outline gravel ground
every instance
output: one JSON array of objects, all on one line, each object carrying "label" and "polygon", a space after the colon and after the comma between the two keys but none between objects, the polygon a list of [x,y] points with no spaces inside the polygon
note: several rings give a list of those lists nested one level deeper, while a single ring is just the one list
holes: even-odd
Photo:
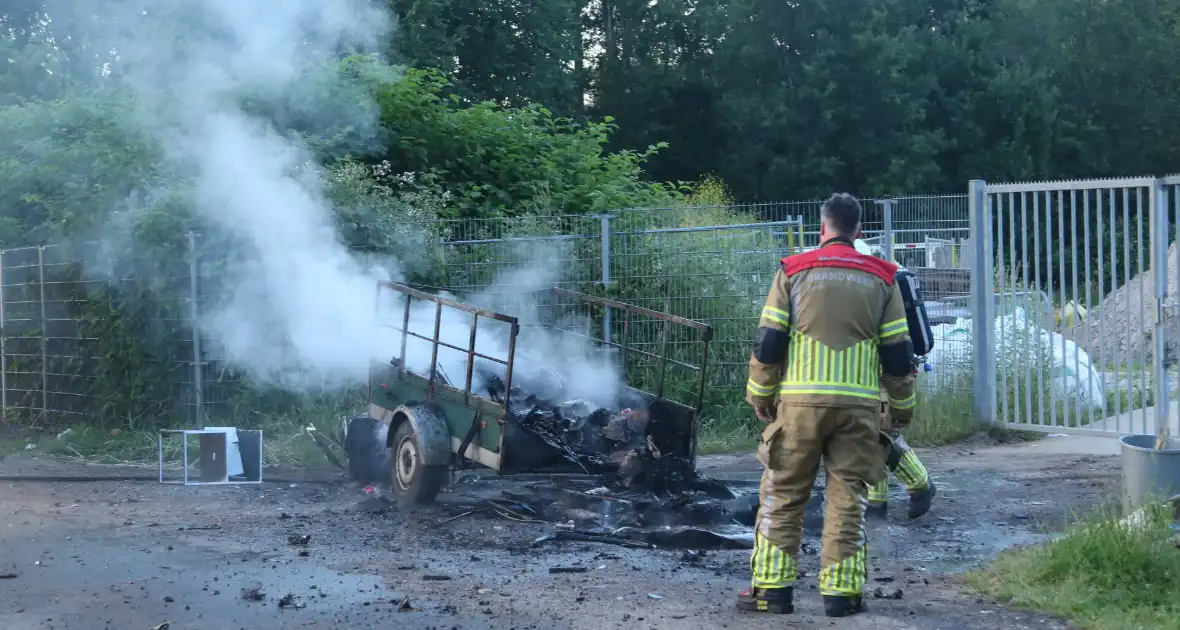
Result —
[{"label": "gravel ground", "polygon": [[[468,510],[475,495],[508,487],[508,480],[487,480],[461,486],[427,509],[405,510],[374,499],[330,472],[303,482],[229,487],[174,487],[146,481],[51,482],[2,480],[12,475],[152,475],[155,471],[116,469],[43,459],[14,457],[0,462],[0,494],[6,515],[0,534],[0,574],[9,574],[0,593],[0,627],[7,630],[120,628],[168,630],[246,628],[596,628],[764,628],[768,619],[734,613],[732,600],[747,580],[747,551],[633,550],[611,545],[576,543],[531,544],[549,525],[516,523],[480,513],[439,524]],[[922,453],[941,489],[935,508],[919,522],[905,522],[903,495],[889,523],[874,522],[870,530],[872,576],[870,614],[836,622],[824,619],[815,583],[817,540],[808,541],[797,614],[773,621],[780,628],[1067,628],[1059,619],[1009,610],[960,589],[953,573],[981,563],[1006,546],[1038,542],[1071,510],[1097,501],[1117,483],[1118,458],[1063,456],[1020,457],[989,455],[990,445],[982,443]],[[706,475],[737,480],[757,477],[757,464],[751,455],[703,457],[699,465]],[[289,544],[291,534],[311,536],[306,547]],[[552,573],[554,567],[581,567],[582,573]],[[257,602],[243,599],[243,590],[261,590]]]}]

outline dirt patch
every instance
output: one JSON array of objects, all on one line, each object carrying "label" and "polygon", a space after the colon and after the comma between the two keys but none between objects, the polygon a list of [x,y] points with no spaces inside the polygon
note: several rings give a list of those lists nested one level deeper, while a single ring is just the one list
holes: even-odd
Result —
[{"label": "dirt patch", "polygon": [[[0,598],[0,618],[5,628],[151,627],[168,620],[172,629],[214,627],[365,627],[395,623],[406,627],[517,628],[764,628],[767,619],[735,614],[732,599],[748,580],[748,554],[743,551],[645,550],[582,542],[533,543],[554,529],[549,524],[518,523],[489,513],[464,514],[481,495],[512,484],[503,480],[461,484],[428,509],[407,510],[365,494],[353,484],[308,482],[229,487],[175,487],[146,482],[43,483],[0,482],[9,527],[0,533],[0,573],[16,573]],[[921,452],[941,491],[932,513],[916,522],[904,521],[904,494],[889,523],[874,522],[869,532],[871,557],[870,614],[840,624],[846,628],[1065,628],[1067,624],[1046,617],[1012,611],[959,589],[953,573],[977,565],[1008,544],[1033,544],[1060,523],[1065,513],[1098,502],[1117,479],[1117,458],[1069,457],[990,457],[984,445]],[[816,585],[818,539],[809,536],[804,548],[798,614],[782,619],[783,627],[824,628]],[[754,478],[759,471],[752,455],[702,457],[701,472],[719,477]],[[78,473],[78,465],[13,457],[0,463],[0,474]],[[262,600],[243,600],[241,589],[258,585]],[[80,467],[107,474],[110,467]],[[285,599],[301,606],[278,606]]]}]

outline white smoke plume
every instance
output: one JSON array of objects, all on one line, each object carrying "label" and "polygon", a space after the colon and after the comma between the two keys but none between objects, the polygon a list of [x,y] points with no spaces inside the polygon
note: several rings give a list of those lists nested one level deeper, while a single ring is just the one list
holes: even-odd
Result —
[{"label": "white smoke plume", "polygon": [[[517,340],[513,376],[515,385],[561,384],[560,393],[568,398],[585,400],[598,407],[615,408],[622,384],[617,365],[609,352],[603,352],[587,341],[587,336],[598,335],[575,307],[570,313],[553,312],[538,305],[545,300],[537,295],[555,285],[560,278],[557,266],[533,263],[510,268],[495,279],[485,292],[464,298],[472,304],[518,317],[523,325]],[[506,362],[509,352],[509,327],[501,322],[480,318],[476,338],[476,353]],[[472,315],[444,306],[439,313],[439,340],[463,349],[469,348]],[[440,346],[436,365],[443,376],[460,389],[466,387],[467,353]],[[411,299],[409,330],[425,337],[433,337],[436,312],[435,303]],[[429,374],[433,343],[411,336],[407,341],[406,360],[408,368],[420,374]],[[504,365],[477,358],[473,369],[472,392],[486,392],[488,375],[504,378]],[[392,316],[381,319],[400,330],[404,316],[404,303],[391,301],[387,305]],[[400,356],[401,334],[386,327],[379,347],[395,347],[393,356]],[[551,249],[534,245],[532,249],[550,250],[547,255],[530,254],[532,259],[561,260]],[[534,326],[539,322],[559,325],[562,330]]]},{"label": "white smoke plume", "polygon": [[[215,356],[263,383],[295,391],[342,387],[364,382],[371,358],[386,360],[400,354],[401,336],[374,326],[376,281],[402,279],[402,270],[396,260],[363,260],[346,249],[332,223],[333,211],[323,193],[320,175],[304,142],[246,108],[248,94],[279,110],[295,112],[306,125],[372,135],[377,127],[377,107],[352,90],[308,89],[307,67],[333,60],[342,49],[377,50],[391,35],[392,21],[384,9],[366,0],[157,0],[153,3],[65,0],[55,10],[116,56],[110,78],[134,91],[136,106],[129,114],[131,131],[149,136],[163,147],[167,158],[193,179],[196,209],[205,220],[238,242],[228,298],[200,317],[199,325],[213,343]],[[559,368],[573,395],[608,404],[619,388],[613,368],[587,352],[586,344],[529,332],[522,338],[516,374],[526,379],[537,364],[526,357],[541,357]],[[556,279],[551,268],[524,268],[496,281],[500,291],[512,291],[518,314],[528,316],[528,291],[544,287]],[[470,316],[444,307],[441,337],[455,346],[468,346]],[[480,333],[479,351],[490,356],[507,356],[506,330],[489,322]],[[465,354],[441,349],[439,366],[461,388],[466,373]],[[429,369],[431,349],[427,341],[409,341],[407,366],[423,374]],[[413,307],[411,331],[433,334],[434,304],[422,302]],[[383,303],[385,314],[399,324],[401,307]]]}]

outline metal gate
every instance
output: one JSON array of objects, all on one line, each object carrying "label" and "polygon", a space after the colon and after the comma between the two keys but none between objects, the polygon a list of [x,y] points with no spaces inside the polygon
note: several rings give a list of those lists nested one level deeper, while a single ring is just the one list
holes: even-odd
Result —
[{"label": "metal gate", "polygon": [[1132,178],[1001,184],[971,181],[969,193],[972,241],[981,245],[972,249],[972,341],[975,406],[981,420],[1023,430],[1117,436],[1132,433],[1155,433],[1170,422],[1176,435],[1176,415],[1168,401],[1175,386],[1174,359],[1180,334],[1168,297],[1177,287],[1175,251],[1170,251],[1169,213],[1180,200],[1180,178]]}]

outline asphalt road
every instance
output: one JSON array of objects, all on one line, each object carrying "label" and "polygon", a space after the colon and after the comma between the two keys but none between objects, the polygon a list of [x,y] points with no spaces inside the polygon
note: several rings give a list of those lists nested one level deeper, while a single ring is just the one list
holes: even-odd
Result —
[{"label": "asphalt road", "polygon": [[[641,550],[587,543],[530,544],[550,525],[515,523],[481,513],[442,522],[469,509],[472,492],[496,492],[496,481],[457,490],[432,509],[409,512],[391,507],[376,509],[359,489],[348,484],[264,484],[260,487],[181,488],[151,483],[106,481],[89,483],[12,482],[0,484],[0,576],[0,627],[5,630],[62,629],[187,629],[372,628],[569,629],[630,628],[764,628],[768,619],[734,613],[733,598],[748,579],[747,551],[685,554],[683,550]],[[1071,456],[991,457],[983,446],[923,454],[943,489],[934,511],[918,522],[906,522],[900,511],[870,529],[871,570],[870,613],[835,625],[841,628],[1068,628],[1052,618],[1011,611],[962,590],[952,573],[980,562],[1008,544],[1039,540],[1039,523],[1050,523],[1069,509],[1098,499],[1115,478],[1117,458]],[[803,555],[797,614],[774,621],[777,627],[827,628],[815,590],[816,555]],[[110,474],[67,463],[12,458],[0,463],[0,474]],[[710,475],[743,477],[756,473],[751,457],[703,460]],[[311,537],[307,546],[289,544],[291,533]],[[261,589],[258,598],[243,598],[243,589]],[[577,567],[582,573],[552,573],[554,568]]]}]

